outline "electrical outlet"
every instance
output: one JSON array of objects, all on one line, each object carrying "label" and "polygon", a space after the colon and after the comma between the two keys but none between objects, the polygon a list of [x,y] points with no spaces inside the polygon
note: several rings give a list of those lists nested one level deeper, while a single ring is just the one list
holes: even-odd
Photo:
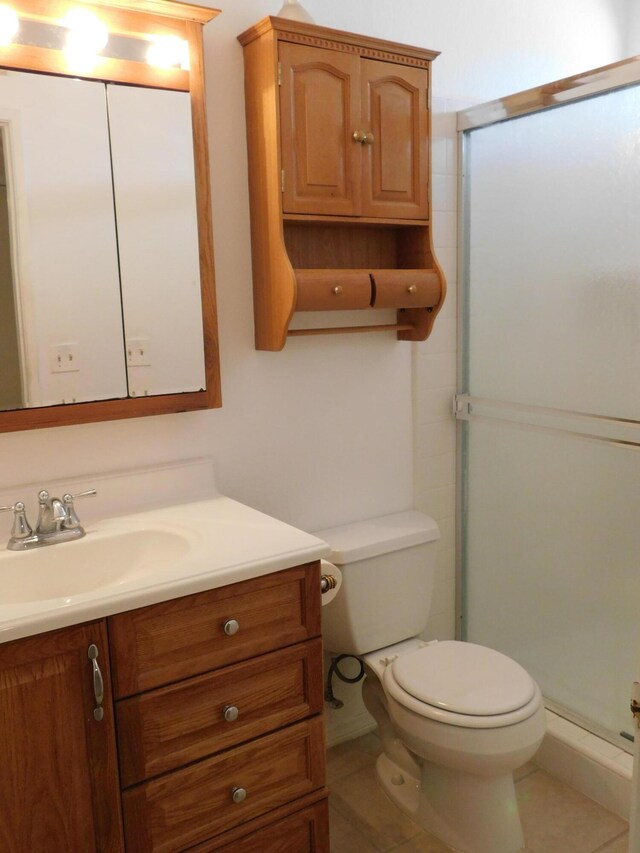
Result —
[{"label": "electrical outlet", "polygon": [[77,343],[56,344],[50,347],[50,369],[52,373],[58,373],[75,372],[80,371],[79,346]]},{"label": "electrical outlet", "polygon": [[150,366],[151,364],[149,349],[149,339],[141,338],[135,339],[128,339],[126,347],[127,355],[127,364],[129,367]]}]

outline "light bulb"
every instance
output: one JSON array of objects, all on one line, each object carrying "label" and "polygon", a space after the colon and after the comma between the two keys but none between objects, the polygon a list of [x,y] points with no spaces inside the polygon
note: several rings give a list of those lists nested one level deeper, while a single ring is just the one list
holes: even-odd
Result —
[{"label": "light bulb", "polygon": [[176,36],[155,36],[152,40],[147,52],[147,62],[151,65],[158,68],[167,69],[178,67],[188,71],[189,65],[189,55],[188,44],[185,40],[181,39]]},{"label": "light bulb", "polygon": [[6,46],[12,42],[19,29],[19,20],[15,11],[7,6],[0,6],[0,46]]},{"label": "light bulb", "polygon": [[106,25],[96,16],[91,12],[85,9],[76,8],[69,11],[61,23],[68,29],[64,51],[70,65],[78,69],[88,69],[94,65],[98,54],[107,45],[109,34]]}]

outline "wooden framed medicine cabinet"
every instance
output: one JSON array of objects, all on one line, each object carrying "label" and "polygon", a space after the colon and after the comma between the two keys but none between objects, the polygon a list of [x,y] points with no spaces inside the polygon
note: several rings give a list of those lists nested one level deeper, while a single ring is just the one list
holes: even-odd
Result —
[{"label": "wooden framed medicine cabinet", "polygon": [[[3,402],[0,374],[0,432],[207,409],[221,405],[206,115],[205,110],[202,29],[220,10],[166,0],[10,0],[20,25],[13,42],[0,47],[0,80],[18,80],[17,86],[68,86],[58,101],[70,104],[76,89],[102,89],[101,93],[90,92],[106,117],[97,116],[106,165],[86,170],[90,180],[73,175],[77,185],[62,184],[48,200],[54,218],[37,233],[31,227],[41,213],[43,190],[34,190],[30,154],[38,125],[46,129],[57,117],[52,106],[46,116],[34,114],[36,101],[46,110],[46,90],[31,98],[0,87],[0,111],[18,102],[19,125],[9,143],[19,149],[17,163],[24,166],[22,183],[14,179],[17,238],[10,248],[13,260],[13,299],[35,307],[31,325],[21,328],[21,307],[16,307],[17,370],[26,389],[16,406]],[[118,96],[144,98],[144,108],[127,107],[121,111],[120,126],[141,134],[136,150],[141,164],[156,157],[156,171],[142,190],[138,178],[145,169],[133,164],[133,150],[123,130],[120,164],[116,163],[110,97],[117,90]],[[111,241],[103,256],[87,247],[82,226],[97,208],[90,199],[74,220],[66,213],[91,186],[98,171],[103,185],[104,219],[92,229],[97,238],[109,231]],[[84,52],[86,36],[78,36],[79,55],[69,53],[71,26],[68,12],[97,20],[109,43],[97,53]],[[102,278],[108,266],[113,338],[106,342],[87,332],[88,321],[82,311],[103,314]],[[176,254],[188,243],[190,253],[183,267],[175,266],[165,277],[161,259],[152,275],[145,266],[149,257]],[[51,140],[51,168],[46,168],[46,153],[38,155],[43,188],[58,163],[82,160],[73,152],[56,150]],[[116,390],[103,379],[113,368],[95,360],[98,349],[117,362],[118,386]],[[186,381],[170,372],[188,347],[193,359]],[[64,373],[59,364],[76,356],[76,382],[82,386],[77,396],[71,379],[52,375]],[[49,242],[54,247],[67,240],[69,247],[60,265],[43,255]],[[44,325],[56,293],[61,319],[53,332]],[[171,154],[174,128],[182,133],[180,153]],[[150,130],[156,117],[164,115],[167,133]],[[62,241],[55,231],[66,216],[71,223]],[[157,325],[148,330],[151,321],[144,315],[157,307]],[[69,139],[83,137],[83,127],[65,131]],[[162,232],[154,230],[161,203],[163,214]],[[170,51],[152,59],[151,46]],[[129,323],[126,300],[138,312]],[[164,166],[180,162],[178,177]],[[82,115],[81,106],[69,108],[69,116]],[[37,283],[43,298],[41,306],[34,297]],[[130,294],[124,293],[125,274],[129,275]],[[27,210],[21,232],[19,208]],[[168,101],[177,106],[174,113],[165,108]],[[68,277],[84,277],[71,286]],[[83,383],[97,386],[86,392]]]},{"label": "wooden framed medicine cabinet", "polygon": [[[269,16],[238,37],[244,49],[256,349],[281,351],[288,335],[301,335],[392,330],[400,340],[426,340],[443,302],[447,285],[432,248],[430,185],[430,66],[437,53],[423,49]],[[288,328],[294,312],[397,308],[397,323],[362,326],[301,329]]]}]

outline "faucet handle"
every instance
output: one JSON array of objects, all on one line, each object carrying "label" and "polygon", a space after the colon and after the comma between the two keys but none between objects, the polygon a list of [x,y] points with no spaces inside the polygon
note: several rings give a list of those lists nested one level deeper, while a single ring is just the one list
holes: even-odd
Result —
[{"label": "faucet handle", "polygon": [[72,495],[68,493],[64,494],[62,499],[67,513],[67,518],[64,523],[64,527],[69,528],[80,527],[80,521],[75,511],[74,502],[77,498],[97,496],[97,489],[91,489],[86,491]]},{"label": "faucet handle", "polygon": [[14,511],[14,517],[13,526],[11,538],[15,540],[25,539],[32,535],[33,531],[26,517],[25,504],[21,501],[17,501],[14,505],[8,506],[0,507],[0,512],[7,511]]},{"label": "faucet handle", "polygon": [[90,489],[83,492],[72,495],[68,493],[63,496],[63,502],[68,503],[73,502],[75,499],[83,497],[91,497],[97,495],[97,489]]}]

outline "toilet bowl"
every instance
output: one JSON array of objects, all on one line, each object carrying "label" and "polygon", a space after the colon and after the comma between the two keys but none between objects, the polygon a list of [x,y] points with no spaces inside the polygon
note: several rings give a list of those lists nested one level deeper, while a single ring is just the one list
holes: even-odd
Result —
[{"label": "toilet bowl", "polygon": [[523,668],[502,654],[475,644],[452,641],[425,644],[417,639],[362,656],[368,681],[362,691],[366,706],[378,724],[384,750],[377,763],[379,781],[392,799],[426,829],[454,849],[468,853],[513,853],[522,849],[523,843],[512,772],[530,760],[538,749],[545,732],[544,710],[539,689]]},{"label": "toilet bowl", "polygon": [[471,643],[450,640],[426,642],[414,635],[425,627],[431,598],[438,528],[433,520],[416,512],[409,512],[316,532],[332,547],[331,560],[342,568],[342,593],[322,610],[325,647],[330,652],[355,655],[363,661],[366,677],[362,689],[364,702],[377,724],[384,749],[377,762],[378,779],[389,796],[426,830],[460,853],[517,853],[524,847],[512,772],[533,757],[546,732],[544,710],[539,687],[520,665],[500,652]]}]

